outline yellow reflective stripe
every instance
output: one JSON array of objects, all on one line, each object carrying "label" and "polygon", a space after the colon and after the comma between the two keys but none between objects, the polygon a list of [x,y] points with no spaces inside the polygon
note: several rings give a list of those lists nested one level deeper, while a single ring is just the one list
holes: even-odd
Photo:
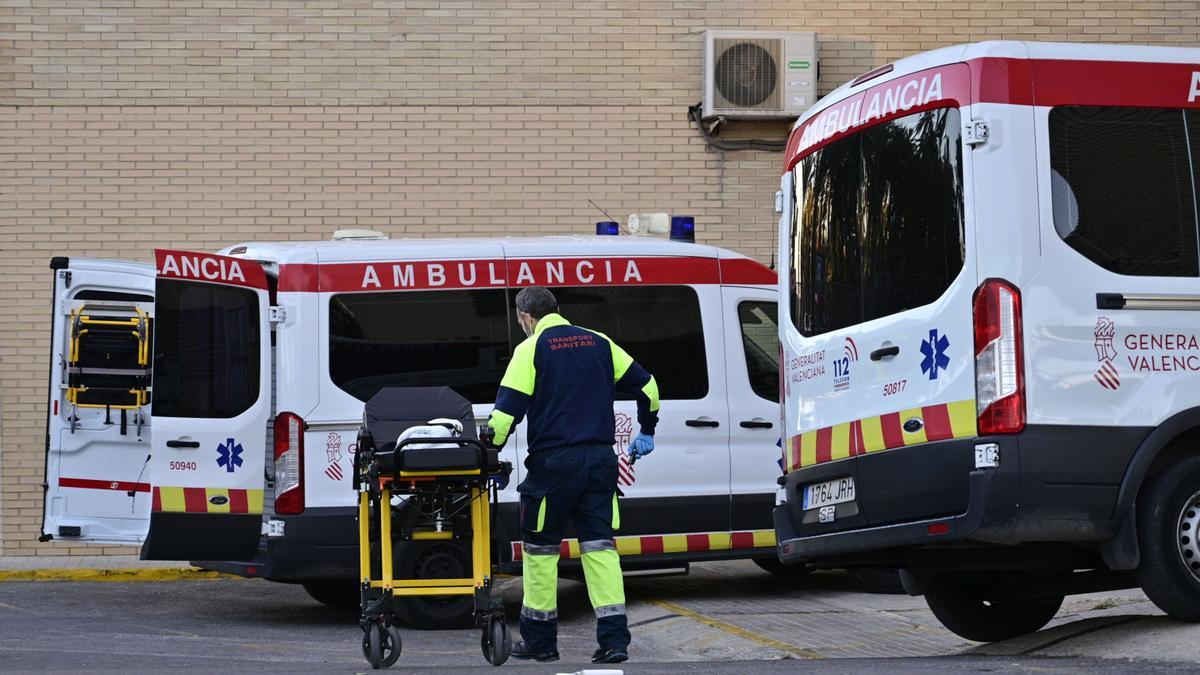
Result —
[{"label": "yellow reflective stripe", "polygon": [[521,393],[532,396],[536,375],[534,360],[534,356],[536,344],[536,337],[531,337],[520,343],[514,351],[513,356],[506,370],[500,386],[507,387]]},{"label": "yellow reflective stripe", "polygon": [[658,386],[655,379],[652,374],[649,380],[642,388],[643,393],[646,395],[650,402],[650,411],[657,412],[660,408],[660,402]]},{"label": "yellow reflective stripe", "polygon": [[670,553],[687,552],[688,548],[687,539],[687,535],[662,535],[663,553]]},{"label": "yellow reflective stripe", "polygon": [[568,558],[579,558],[581,554],[581,548],[578,539],[567,540],[568,548]]},{"label": "yellow reflective stripe", "polygon": [[850,456],[850,426],[849,422],[832,426],[831,437],[831,459],[844,459]]},{"label": "yellow reflective stripe", "polygon": [[162,510],[164,512],[186,512],[184,493],[183,487],[158,487]]},{"label": "yellow reflective stripe", "polygon": [[543,530],[546,511],[546,504],[547,500],[544,496],[540,501],[540,502],[536,526],[534,532],[540,532]]},{"label": "yellow reflective stripe", "polygon": [[613,530],[618,530],[620,526],[620,520],[618,500],[618,496],[614,491],[612,502],[612,513],[611,526]]},{"label": "yellow reflective stripe", "polygon": [[619,553],[613,549],[582,554],[582,562],[588,594],[593,607],[600,607],[625,604],[625,598]]},{"label": "yellow reflective stripe", "polygon": [[608,341],[611,349],[614,374],[614,382],[618,381],[625,375],[629,368],[635,361],[626,351],[605,335],[599,334]]},{"label": "yellow reflective stripe", "polygon": [[948,415],[950,420],[953,436],[957,438],[972,437],[977,435],[976,401],[972,400],[966,400],[947,404]]},{"label": "yellow reflective stripe", "polygon": [[725,532],[715,532],[709,534],[709,550],[729,550],[732,546],[732,540],[731,533]]},{"label": "yellow reflective stripe", "polygon": [[774,530],[757,530],[753,532],[754,546],[759,548],[772,547],[776,546],[776,536]]},{"label": "yellow reflective stripe", "polygon": [[635,536],[615,537],[617,552],[621,555],[641,555],[641,541],[640,537]]},{"label": "yellow reflective stripe", "polygon": [[801,447],[801,466],[810,466],[816,463],[816,450],[817,442],[816,438],[817,434],[816,431],[810,431],[802,434]]},{"label": "yellow reflective stripe", "polygon": [[550,611],[556,609],[556,601],[558,578],[557,571],[559,558],[558,554],[550,555],[537,555],[524,553],[522,557],[522,565],[523,605],[528,608],[543,611]]},{"label": "yellow reflective stripe", "polygon": [[491,412],[488,421],[488,426],[495,432],[494,444],[498,446],[503,446],[512,430],[515,420],[513,416],[497,409]]},{"label": "yellow reflective stripe", "polygon": [[886,445],[883,435],[881,417],[874,417],[866,418],[861,421],[861,426],[863,434],[864,448],[865,452],[872,452],[885,449]]}]

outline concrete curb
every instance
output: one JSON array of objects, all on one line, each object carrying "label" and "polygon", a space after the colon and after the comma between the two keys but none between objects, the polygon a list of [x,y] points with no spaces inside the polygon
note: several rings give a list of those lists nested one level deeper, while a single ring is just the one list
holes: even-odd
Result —
[{"label": "concrete curb", "polygon": [[120,568],[102,569],[80,568],[51,568],[16,570],[0,570],[0,582],[11,581],[71,581],[110,582],[152,582],[192,580],[239,579],[244,577],[224,573],[191,568]]}]

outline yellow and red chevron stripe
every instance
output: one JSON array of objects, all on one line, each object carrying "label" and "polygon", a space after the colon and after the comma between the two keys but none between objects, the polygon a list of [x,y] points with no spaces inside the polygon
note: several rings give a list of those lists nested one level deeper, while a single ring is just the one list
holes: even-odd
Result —
[{"label": "yellow and red chevron stripe", "polygon": [[[936,441],[977,436],[975,400],[966,400],[945,404],[939,404],[905,410],[843,423],[807,432],[791,437],[784,448],[784,463],[788,473],[800,468],[879,451]],[[905,432],[902,425],[908,420],[915,418],[923,421],[922,428],[914,433]]]},{"label": "yellow and red chevron stripe", "polygon": [[263,489],[251,489],[185,487],[155,486],[153,490],[152,507],[153,512],[259,514],[263,513]]},{"label": "yellow and red chevron stripe", "polygon": [[[771,530],[753,530],[753,531],[719,532],[661,535],[619,536],[615,537],[618,554],[624,556],[701,552],[775,547],[776,543],[775,532]],[[561,543],[559,555],[563,558],[579,558],[581,554],[578,539],[566,539]],[[513,561],[521,560],[523,550],[521,541],[512,541]]]}]

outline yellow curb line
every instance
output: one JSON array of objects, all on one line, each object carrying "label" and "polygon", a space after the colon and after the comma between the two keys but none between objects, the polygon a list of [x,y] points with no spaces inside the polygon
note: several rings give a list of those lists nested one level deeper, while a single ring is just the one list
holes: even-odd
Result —
[{"label": "yellow curb line", "polygon": [[0,582],[7,581],[90,581],[113,582],[162,581],[193,580],[239,579],[243,577],[224,573],[191,568],[149,567],[145,568],[111,568],[107,569],[69,568],[58,569],[50,568],[19,570],[0,570]]},{"label": "yellow curb line", "polygon": [[677,615],[694,620],[701,623],[776,650],[786,652],[805,659],[821,659],[826,658],[817,652],[795,646],[788,643],[759,635],[751,631],[729,623],[708,616],[668,601],[656,600],[649,600],[650,603]]}]

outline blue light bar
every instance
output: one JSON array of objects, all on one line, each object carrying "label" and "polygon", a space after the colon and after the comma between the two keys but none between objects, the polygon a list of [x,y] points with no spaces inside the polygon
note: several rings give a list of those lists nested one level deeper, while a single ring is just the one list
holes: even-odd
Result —
[{"label": "blue light bar", "polygon": [[611,236],[619,235],[619,224],[615,221],[601,221],[596,223],[596,234],[599,235],[613,235]]},{"label": "blue light bar", "polygon": [[695,232],[694,217],[688,216],[671,216],[670,237],[671,241],[695,242]]}]

